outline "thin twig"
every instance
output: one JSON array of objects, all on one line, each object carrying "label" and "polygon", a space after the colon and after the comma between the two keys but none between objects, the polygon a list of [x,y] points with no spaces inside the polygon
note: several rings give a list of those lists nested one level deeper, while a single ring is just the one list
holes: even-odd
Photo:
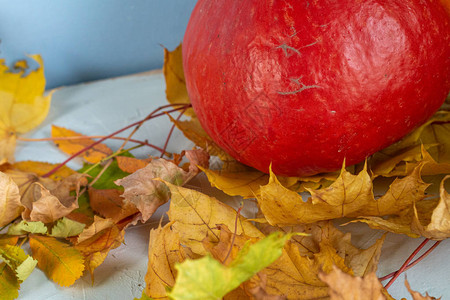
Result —
[{"label": "thin twig", "polygon": [[411,261],[419,252],[424,246],[428,243],[429,239],[425,239],[414,251],[403,264],[399,270],[395,272],[395,273],[390,281],[384,286],[386,290],[387,289],[388,289],[400,275],[401,273],[405,271],[406,268]]},{"label": "thin twig", "polygon": [[235,240],[237,233],[237,229],[238,221],[240,214],[241,211],[243,207],[242,202],[241,205],[237,211],[236,217],[235,220],[235,226],[232,239],[231,242],[230,247],[226,256],[223,260],[222,263],[225,264],[225,263],[229,257],[230,257]]},{"label": "thin twig", "polygon": [[[432,252],[442,241],[436,241],[432,246],[417,259],[412,262],[413,263],[408,264],[404,271],[406,271],[413,267],[417,264]],[[380,281],[384,281],[388,279],[393,277],[399,270],[398,270],[391,273],[380,278],[379,279]]]},{"label": "thin twig", "polygon": [[[47,173],[41,177],[48,177],[56,172],[70,161],[77,157],[79,155],[92,148],[96,145],[99,144],[107,139],[120,133],[130,128],[138,125],[146,121],[160,116],[165,115],[166,112],[156,114],[152,113],[148,115],[145,119],[135,122],[106,136],[102,138],[90,145],[84,148],[72,155],[64,161]],[[189,105],[184,104],[178,108],[175,108],[168,111],[169,113],[183,109]],[[174,104],[169,105],[161,106],[154,111],[158,111],[167,107],[173,106]]]},{"label": "thin twig", "polygon": [[[175,123],[173,123],[171,128],[167,137],[164,145],[162,149],[163,150],[161,155],[161,159],[163,157],[165,152],[166,152],[168,145],[168,144],[170,140],[172,135],[175,128]],[[181,111],[176,119],[178,122],[181,117],[186,111],[189,107],[186,107]]]},{"label": "thin twig", "polygon": [[[28,138],[20,137],[20,136],[16,138],[17,140],[27,142],[38,142],[51,141],[70,140],[91,139],[98,139],[106,137],[104,136],[85,136],[80,136],[59,137],[41,138]],[[165,153],[164,153],[163,149],[155,145],[151,144],[146,141],[142,141],[134,139],[128,139],[123,137],[111,136],[113,137],[109,137],[109,139],[121,140],[125,140],[131,142],[147,146],[155,149],[164,154],[167,154]]]}]

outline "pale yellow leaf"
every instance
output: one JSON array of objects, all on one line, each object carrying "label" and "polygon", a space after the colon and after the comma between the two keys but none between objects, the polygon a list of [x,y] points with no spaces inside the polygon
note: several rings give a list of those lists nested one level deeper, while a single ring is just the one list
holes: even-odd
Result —
[{"label": "pale yellow leaf", "polygon": [[23,209],[20,202],[20,198],[19,189],[17,185],[6,173],[0,172],[0,228],[8,224],[18,217],[19,217]]},{"label": "pale yellow leaf", "polygon": [[30,55],[30,57],[39,63],[39,68],[30,72],[27,76],[22,68],[20,72],[10,72],[3,59],[0,59],[0,164],[7,162],[14,162],[14,155],[15,143],[17,134],[28,132],[38,126],[47,116],[51,101],[52,91],[44,97],[45,81],[43,63],[42,58],[38,55]]}]

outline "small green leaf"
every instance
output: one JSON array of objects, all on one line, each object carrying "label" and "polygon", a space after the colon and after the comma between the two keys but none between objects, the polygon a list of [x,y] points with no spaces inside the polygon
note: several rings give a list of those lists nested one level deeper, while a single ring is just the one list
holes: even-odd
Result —
[{"label": "small green leaf", "polygon": [[82,232],[86,225],[82,223],[75,221],[65,217],[62,217],[64,218],[58,220],[56,224],[52,229],[50,236],[61,238],[65,238],[78,235]]},{"label": "small green leaf", "polygon": [[36,222],[30,222],[22,220],[22,221],[16,224],[12,224],[8,229],[8,230],[7,234],[12,235],[21,235],[29,233],[40,234],[46,234],[48,229],[47,228],[44,223],[40,221]]},{"label": "small green leaf", "polygon": [[0,249],[0,257],[15,273],[19,281],[23,281],[32,273],[38,261],[34,259],[25,253],[24,250],[17,246],[7,245],[3,245]]},{"label": "small green leaf", "polygon": [[284,246],[285,242],[291,238],[294,234],[283,235],[277,231],[252,245],[247,246],[242,249],[235,260],[227,267],[222,264],[210,256],[206,256],[200,259],[194,260],[187,260],[180,264],[176,265],[178,271],[178,275],[173,290],[169,293],[169,297],[176,300],[193,299],[220,299],[246,281],[280,257]]},{"label": "small green leaf", "polygon": [[[114,189],[123,190],[122,186],[117,186],[114,182],[115,180],[120,179],[129,175],[129,173],[125,172],[118,167],[117,160],[113,160],[109,167],[105,170],[95,183],[91,187],[98,189]],[[93,165],[85,164],[78,172],[82,173],[87,170],[90,171],[86,173],[92,177],[88,177],[89,182],[96,178],[99,173],[103,170],[103,166],[99,165],[90,170],[89,169]]]}]

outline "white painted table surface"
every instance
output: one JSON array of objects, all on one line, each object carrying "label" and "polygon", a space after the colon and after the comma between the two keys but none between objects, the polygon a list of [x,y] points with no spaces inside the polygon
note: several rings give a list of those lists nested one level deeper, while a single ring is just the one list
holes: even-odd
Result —
[{"label": "white painted table surface", "polygon": [[[41,126],[25,136],[36,138],[50,137],[51,124],[65,127],[87,135],[105,135],[143,118],[154,109],[166,103],[164,78],[160,71],[146,73],[60,88],[54,95],[49,115]],[[125,235],[125,244],[111,251],[103,264],[95,270],[95,281],[92,286],[90,275],[86,274],[70,287],[61,287],[46,278],[45,274],[37,268],[21,286],[18,299],[36,300],[83,299],[132,299],[140,296],[145,285],[144,278],[146,273],[149,232],[152,227],[157,226],[158,221],[168,208],[167,203],[159,209],[154,217],[147,223],[128,228]],[[449,254],[450,250],[450,241],[445,240],[428,257],[407,272],[407,277],[413,289],[437,297],[450,298]],[[398,269],[404,261],[424,239],[413,239],[400,235],[388,234],[383,249],[378,273],[380,277]],[[34,160],[58,163],[68,157],[49,142],[29,143],[19,142],[16,154],[17,160]],[[167,117],[162,117],[146,122],[133,138],[147,140],[151,143],[162,146],[170,128],[171,124]],[[352,232],[352,240],[358,247],[367,247],[382,235],[382,231],[375,231],[362,224],[352,224],[341,229]],[[201,190],[236,206],[240,199],[228,197],[211,187],[205,178],[201,177],[190,184],[200,186]],[[179,152],[184,149],[191,149],[193,145],[176,129],[168,147],[168,151]],[[388,290],[395,299],[405,298],[411,299],[404,285],[404,273]],[[138,156],[144,156],[148,154],[159,155],[156,151],[151,152],[150,148],[141,148],[133,152]],[[107,141],[108,145],[117,148],[121,141]],[[79,161],[70,163],[69,166],[76,169],[82,166]],[[253,208],[249,207],[246,213],[251,214]]]}]

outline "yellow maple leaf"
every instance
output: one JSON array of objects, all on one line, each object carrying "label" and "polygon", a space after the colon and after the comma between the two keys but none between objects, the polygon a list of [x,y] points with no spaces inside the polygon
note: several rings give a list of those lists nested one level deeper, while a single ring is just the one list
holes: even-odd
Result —
[{"label": "yellow maple leaf", "polygon": [[[84,139],[79,139],[55,140],[54,142],[59,149],[67,154],[72,155],[93,144],[95,141],[91,139],[88,138]],[[109,147],[101,143],[96,145],[87,151],[80,155],[87,161],[91,163],[98,163],[103,159],[111,155],[112,151]],[[52,125],[51,133],[52,137],[64,137],[83,136],[75,131],[53,125]]]},{"label": "yellow maple leaf", "polygon": [[[218,235],[219,231],[217,225],[223,224],[230,228],[234,228],[237,213],[234,209],[214,198],[194,190],[177,186],[167,182],[163,182],[169,187],[171,194],[171,199],[169,211],[167,213],[172,224],[173,230],[179,233],[181,243],[191,248],[194,253],[202,255],[206,254],[202,241],[207,235],[218,240]],[[238,218],[237,234],[244,233],[251,237],[263,237],[264,235],[253,225],[242,216]]]},{"label": "yellow maple leaf", "polygon": [[38,267],[53,281],[62,286],[71,286],[76,280],[82,276],[84,268],[84,262],[82,254],[78,250],[66,243],[60,241],[55,238],[36,235],[30,235],[30,239],[29,242],[33,257],[38,261]]},{"label": "yellow maple leaf", "polygon": [[[340,176],[330,186],[317,190],[309,190],[311,196],[305,203],[301,195],[284,187],[272,172],[269,183],[261,188],[261,193],[257,198],[262,212],[269,223],[279,225],[289,225],[315,222],[343,217],[376,216],[391,214],[400,214],[411,207],[411,204],[425,198],[425,190],[428,186],[420,177],[422,165],[418,165],[414,172],[403,178],[394,180],[387,192],[381,197],[376,200],[373,191],[373,183],[365,167],[359,174],[354,175],[342,168]],[[407,188],[411,185],[415,188]]]},{"label": "yellow maple leaf", "polygon": [[0,171],[0,228],[8,224],[18,217],[21,213],[23,209],[20,200],[19,188],[15,182],[6,174]]},{"label": "yellow maple leaf", "polygon": [[145,289],[145,294],[150,297],[156,299],[167,299],[166,295],[167,289],[165,288],[174,286],[177,272],[175,264],[183,261],[187,258],[190,258],[189,251],[180,244],[179,234],[171,230],[171,222],[163,227],[159,227],[151,230],[150,237],[148,255],[148,267],[145,279],[146,286]]},{"label": "yellow maple leaf", "polygon": [[[17,135],[31,130],[38,126],[46,117],[50,107],[52,92],[44,96],[45,84],[43,61],[39,55],[30,55],[30,57],[38,62],[40,67],[25,76],[25,70],[21,67],[19,72],[12,72],[5,64],[4,59],[0,59],[0,165],[6,162],[14,162],[14,154]],[[24,62],[19,62],[16,67],[23,66]]]}]

